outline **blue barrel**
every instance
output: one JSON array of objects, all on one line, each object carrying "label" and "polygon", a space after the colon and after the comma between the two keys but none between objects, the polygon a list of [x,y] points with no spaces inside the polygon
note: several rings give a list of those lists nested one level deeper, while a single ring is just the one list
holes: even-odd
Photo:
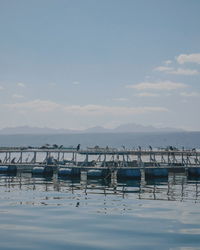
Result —
[{"label": "blue barrel", "polygon": [[16,173],[17,169],[17,167],[13,165],[12,166],[8,166],[8,173]]},{"label": "blue barrel", "polygon": [[0,173],[16,173],[17,169],[17,167],[15,166],[0,166]]},{"label": "blue barrel", "polygon": [[91,169],[87,171],[87,177],[90,178],[98,178],[103,177],[103,170],[98,169],[100,170],[96,169]]},{"label": "blue barrel", "polygon": [[32,169],[32,173],[35,175],[53,175],[53,169],[51,167],[47,166],[37,166],[39,167],[35,167]]},{"label": "blue barrel", "polygon": [[189,167],[188,170],[188,176],[190,176],[193,177],[191,176],[198,177],[200,176],[200,168],[198,167]]},{"label": "blue barrel", "polygon": [[65,176],[71,176],[72,174],[72,169],[70,168],[60,168],[58,171],[58,175]]},{"label": "blue barrel", "polygon": [[141,173],[140,169],[118,169],[117,176],[117,178],[132,179],[141,179]]},{"label": "blue barrel", "polygon": [[68,176],[72,177],[76,177],[79,178],[80,176],[80,168],[74,167],[63,167],[58,170],[58,174],[61,178],[61,176],[65,177],[64,176],[66,177]]},{"label": "blue barrel", "polygon": [[8,171],[8,166],[0,166],[0,173],[7,173]]},{"label": "blue barrel", "polygon": [[72,176],[76,177],[80,177],[81,169],[82,168],[74,167],[72,169]]},{"label": "blue barrel", "polygon": [[145,168],[145,178],[164,178],[168,177],[168,169],[166,168]]}]

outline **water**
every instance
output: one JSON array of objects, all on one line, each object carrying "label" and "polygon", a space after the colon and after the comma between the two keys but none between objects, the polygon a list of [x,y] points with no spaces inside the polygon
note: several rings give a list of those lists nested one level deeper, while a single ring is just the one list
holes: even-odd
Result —
[{"label": "water", "polygon": [[105,133],[83,134],[72,134],[50,135],[18,135],[0,135],[0,146],[41,146],[47,143],[51,144],[55,144],[67,146],[77,146],[80,142],[81,148],[92,147],[98,145],[104,147],[108,146],[113,147],[122,148],[122,145],[128,148],[138,147],[139,145],[143,147],[149,148],[149,144],[153,147],[166,147],[170,145],[180,148],[184,147],[187,148],[200,148],[200,132],[172,132],[170,133]]},{"label": "water", "polygon": [[114,249],[199,249],[200,245],[200,217],[199,213],[200,203],[200,180],[188,180],[184,174],[170,174],[168,179],[144,181],[118,180],[118,183],[114,182],[102,180],[84,179],[58,179],[55,175],[51,178],[35,178],[28,174],[17,174],[17,176],[0,175],[0,249]]}]

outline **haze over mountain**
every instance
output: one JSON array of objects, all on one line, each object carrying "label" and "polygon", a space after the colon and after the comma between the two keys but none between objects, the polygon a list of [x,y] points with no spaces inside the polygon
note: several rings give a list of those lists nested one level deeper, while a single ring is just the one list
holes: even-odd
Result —
[{"label": "haze over mountain", "polygon": [[0,134],[8,135],[11,134],[64,134],[85,133],[133,133],[142,132],[146,133],[159,132],[179,132],[184,131],[181,129],[165,127],[167,128],[158,128],[150,125],[148,126],[132,123],[128,123],[130,124],[124,124],[120,125],[115,128],[110,129],[99,126],[89,128],[82,130],[62,129],[56,129],[45,127],[44,128],[38,127],[23,126],[17,127],[10,127],[4,128],[0,130]]}]

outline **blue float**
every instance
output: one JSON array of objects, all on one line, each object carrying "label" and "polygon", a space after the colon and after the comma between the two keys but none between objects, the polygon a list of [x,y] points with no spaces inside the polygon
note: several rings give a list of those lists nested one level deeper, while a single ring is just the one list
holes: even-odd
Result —
[{"label": "blue float", "polygon": [[17,167],[14,165],[10,165],[12,166],[8,166],[8,172],[13,173],[15,173],[17,171]]},{"label": "blue float", "polygon": [[0,166],[0,173],[4,173],[8,172],[8,166]]},{"label": "blue float", "polygon": [[17,171],[17,167],[15,166],[0,166],[0,173],[15,173]]},{"label": "blue float", "polygon": [[145,178],[164,178],[168,177],[168,169],[166,168],[145,168]]},{"label": "blue float", "polygon": [[90,178],[96,178],[104,176],[103,174],[103,170],[98,169],[100,170],[96,169],[91,169],[87,171],[87,177]]},{"label": "blue float", "polygon": [[39,167],[35,167],[32,169],[32,173],[35,175],[53,175],[53,168],[48,166],[37,166]]},{"label": "blue float", "polygon": [[59,176],[63,176],[67,177],[65,176],[76,177],[80,177],[80,168],[74,167],[63,167],[58,170],[58,174]]},{"label": "blue float", "polygon": [[82,168],[75,167],[73,168],[72,169],[72,176],[79,177],[80,177],[81,169]]},{"label": "blue float", "polygon": [[188,170],[188,176],[200,176],[200,168],[198,167],[189,167]]},{"label": "blue float", "polygon": [[71,176],[72,174],[72,169],[70,168],[60,168],[58,171],[58,175],[65,176]]},{"label": "blue float", "polygon": [[119,178],[135,179],[141,179],[141,173],[140,169],[118,169],[117,176]]}]

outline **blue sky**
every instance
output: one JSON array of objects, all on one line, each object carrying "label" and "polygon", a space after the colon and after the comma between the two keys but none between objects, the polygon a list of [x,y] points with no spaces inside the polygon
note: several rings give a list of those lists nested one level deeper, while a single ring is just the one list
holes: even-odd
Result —
[{"label": "blue sky", "polygon": [[29,0],[0,0],[0,118],[0,127],[28,125],[32,126],[60,128],[74,128],[79,129],[99,125],[107,127],[114,127],[123,123],[137,123],[162,127],[178,127],[190,130],[200,130],[200,120],[199,116],[200,96],[200,1],[196,0],[185,1],[181,0],[166,1],[158,0],[70,0]]}]

